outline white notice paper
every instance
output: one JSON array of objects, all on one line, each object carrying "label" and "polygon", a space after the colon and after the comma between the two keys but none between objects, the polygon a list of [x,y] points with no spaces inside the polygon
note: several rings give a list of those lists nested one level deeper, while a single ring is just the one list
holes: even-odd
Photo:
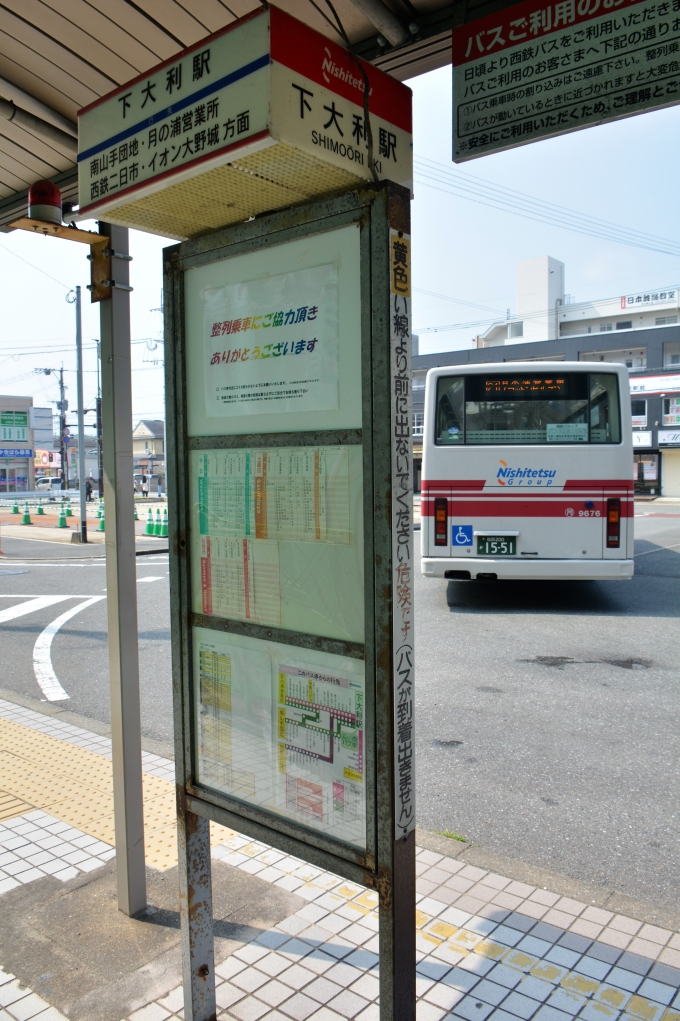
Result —
[{"label": "white notice paper", "polygon": [[334,264],[204,290],[204,373],[207,416],[212,418],[291,411],[318,411],[338,408],[338,314],[337,271]]}]

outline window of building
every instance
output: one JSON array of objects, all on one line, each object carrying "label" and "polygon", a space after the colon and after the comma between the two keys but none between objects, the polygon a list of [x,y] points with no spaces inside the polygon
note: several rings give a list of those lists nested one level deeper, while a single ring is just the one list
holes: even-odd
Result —
[{"label": "window of building", "polygon": [[508,337],[511,338],[523,337],[523,321],[509,324],[508,331]]},{"label": "window of building", "polygon": [[579,353],[579,361],[593,361],[623,364],[634,371],[645,369],[647,364],[646,357],[646,348],[639,349],[624,349],[605,351],[592,351]]},{"label": "window of building", "polygon": [[631,406],[632,424],[633,428],[644,428],[647,424],[647,401],[645,400],[636,399],[631,401]]},{"label": "window of building", "polygon": [[664,426],[680,426],[680,397],[663,398],[663,422]]},{"label": "window of building", "polygon": [[655,321],[655,325],[659,326],[662,325],[666,325],[677,324],[678,320],[677,314],[676,315],[668,316],[656,317]]},{"label": "window of building", "polygon": [[632,321],[622,321],[616,323],[616,330],[632,329]]},{"label": "window of building", "polygon": [[414,438],[423,436],[424,428],[424,412],[413,412],[413,436]]},{"label": "window of building", "polygon": [[663,356],[664,368],[680,365],[680,342],[675,342],[673,343],[667,343],[663,345]]},{"label": "window of building", "polygon": [[620,443],[620,425],[618,385],[617,375],[608,373],[574,373],[560,375],[523,377],[503,379],[497,376],[475,375],[441,377],[438,381],[435,442],[441,445]]},{"label": "window of building", "polygon": [[425,376],[417,376],[413,378],[412,385],[412,390],[414,393],[418,391],[424,391],[426,382]]},{"label": "window of building", "polygon": [[613,327],[613,323],[610,323],[606,324],[601,324],[599,328],[601,332],[605,332],[612,331]]}]

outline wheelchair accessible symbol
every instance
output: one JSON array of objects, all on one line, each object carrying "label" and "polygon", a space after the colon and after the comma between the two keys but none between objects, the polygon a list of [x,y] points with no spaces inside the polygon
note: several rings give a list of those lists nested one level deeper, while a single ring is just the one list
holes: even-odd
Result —
[{"label": "wheelchair accessible symbol", "polygon": [[468,547],[472,545],[473,541],[473,525],[452,525],[452,545],[457,546],[464,546]]}]

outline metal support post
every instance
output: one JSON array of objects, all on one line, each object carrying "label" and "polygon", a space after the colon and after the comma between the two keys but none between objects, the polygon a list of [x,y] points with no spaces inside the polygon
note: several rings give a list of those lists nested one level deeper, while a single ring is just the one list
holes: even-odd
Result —
[{"label": "metal support post", "polygon": [[103,497],[103,466],[102,443],[102,422],[101,397],[99,394],[96,399],[96,423],[97,445],[98,480],[98,495],[100,499]]},{"label": "metal support post", "polygon": [[85,476],[85,454],[83,376],[82,331],[81,296],[81,287],[76,285],[74,301],[76,316],[76,343],[77,365],[77,413],[78,435],[78,475],[80,522],[80,535],[81,543],[87,543],[86,497]]},{"label": "metal support post", "polygon": [[[408,793],[408,806],[413,806],[413,766],[406,772],[401,771],[407,748],[412,762],[412,594],[412,532],[410,515],[413,507],[410,435],[405,449],[396,457],[400,445],[395,443],[397,381],[404,379],[410,384],[410,309],[402,297],[397,303],[391,291],[390,267],[386,258],[382,267],[376,265],[374,276],[373,324],[374,436],[375,478],[388,480],[388,485],[374,487],[375,513],[376,591],[392,591],[391,605],[388,599],[376,600],[376,649],[378,705],[390,705],[390,713],[377,713],[378,769],[378,870],[381,1021],[414,1021],[416,1008],[415,831],[409,812],[410,825],[403,822],[399,794]],[[376,217],[373,232],[376,249],[384,253],[390,250],[390,227],[402,237],[410,235],[409,193],[390,183],[377,200],[386,204],[386,217]],[[404,601],[408,608],[405,630],[400,629],[399,604],[394,588],[399,566],[403,569]],[[402,723],[406,724],[407,734],[399,734],[397,705],[401,702],[401,686],[405,675],[408,679],[406,713]],[[395,541],[398,517],[407,513],[406,543]],[[405,317],[407,339],[401,339],[394,322]],[[407,398],[405,420],[411,422],[410,402]],[[382,523],[392,518],[389,532]]]},{"label": "metal support post", "polygon": [[210,843],[210,822],[186,810],[184,790],[178,786],[178,866],[180,893],[180,909],[185,1021],[215,1021],[216,1013]]},{"label": "metal support post", "polygon": [[[144,842],[136,575],[133,488],[131,366],[129,290],[113,287],[111,297],[100,303],[101,336],[102,398],[107,598],[114,802],[118,905],[123,913],[132,916],[146,908],[146,888]],[[128,229],[100,222],[100,232],[110,237],[110,247],[123,254],[128,253]],[[122,260],[116,268],[117,283],[128,284],[128,261]]]}]

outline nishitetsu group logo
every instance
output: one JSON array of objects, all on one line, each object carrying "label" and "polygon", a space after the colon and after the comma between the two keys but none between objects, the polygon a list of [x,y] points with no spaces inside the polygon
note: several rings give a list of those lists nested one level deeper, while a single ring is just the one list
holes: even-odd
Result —
[{"label": "nishitetsu group logo", "polygon": [[498,484],[503,486],[524,485],[551,486],[556,475],[556,470],[543,468],[520,468],[510,467],[504,460],[499,459],[500,467],[496,477]]}]

